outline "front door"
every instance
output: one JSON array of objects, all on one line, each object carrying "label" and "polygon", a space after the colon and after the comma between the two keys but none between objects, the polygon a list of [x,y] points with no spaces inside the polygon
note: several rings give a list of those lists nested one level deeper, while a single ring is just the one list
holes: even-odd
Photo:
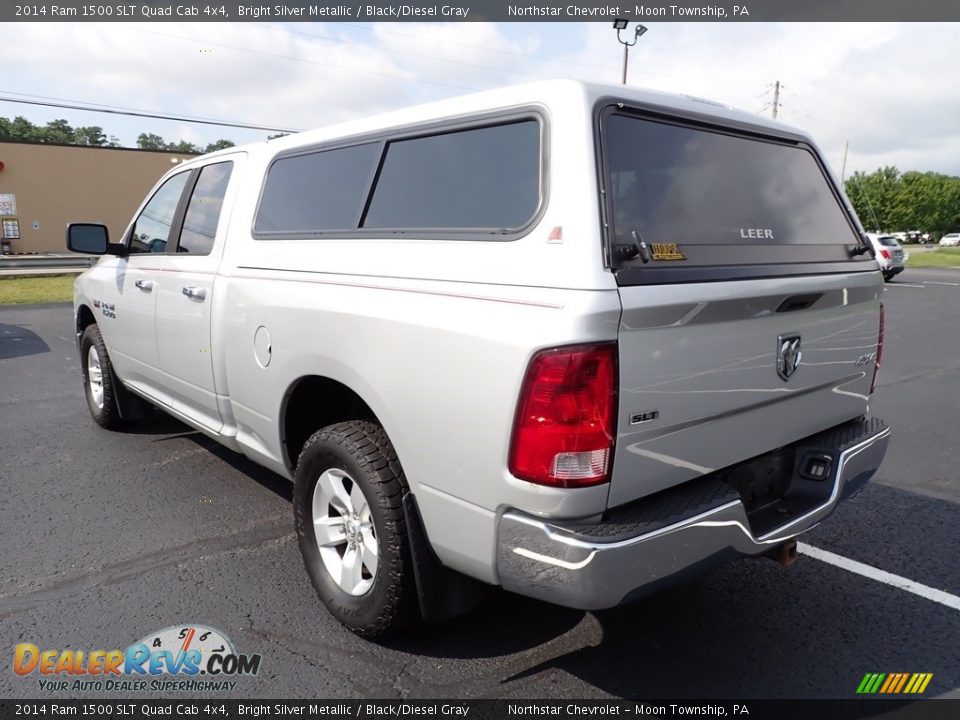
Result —
[{"label": "front door", "polygon": [[155,328],[156,301],[163,282],[163,271],[167,262],[166,249],[184,190],[190,177],[190,172],[182,172],[167,179],[156,191],[142,208],[126,236],[127,254],[94,270],[90,275],[96,279],[96,296],[92,298],[97,319],[117,374],[127,383],[151,394],[159,379],[159,364]]}]

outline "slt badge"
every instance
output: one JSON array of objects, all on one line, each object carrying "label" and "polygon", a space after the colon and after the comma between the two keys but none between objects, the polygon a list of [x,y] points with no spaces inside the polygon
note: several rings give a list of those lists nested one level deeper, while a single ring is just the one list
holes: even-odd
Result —
[{"label": "slt badge", "polygon": [[800,347],[801,343],[801,337],[798,333],[789,335],[782,335],[778,337],[777,346],[777,373],[784,381],[788,380],[796,371],[801,362],[802,354]]}]

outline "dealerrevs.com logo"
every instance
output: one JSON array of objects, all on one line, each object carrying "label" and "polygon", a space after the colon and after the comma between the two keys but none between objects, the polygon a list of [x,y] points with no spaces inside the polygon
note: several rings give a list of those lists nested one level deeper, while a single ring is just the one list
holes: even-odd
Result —
[{"label": "dealerrevs.com logo", "polygon": [[237,684],[236,677],[256,675],[260,670],[261,654],[238,654],[229,638],[218,630],[198,625],[171,626],[147,636],[123,650],[71,650],[41,649],[33,643],[22,643],[15,646],[13,669],[21,677],[36,676],[41,690],[50,691],[116,691],[120,692],[159,691],[232,691]]}]

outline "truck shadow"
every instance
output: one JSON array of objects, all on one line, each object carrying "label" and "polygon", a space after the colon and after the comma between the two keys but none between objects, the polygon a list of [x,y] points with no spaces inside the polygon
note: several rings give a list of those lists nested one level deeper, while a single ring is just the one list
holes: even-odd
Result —
[{"label": "truck shadow", "polygon": [[[503,673],[499,682],[505,696],[525,697],[542,695],[544,685],[572,678],[569,697],[584,696],[583,686],[617,697],[672,700],[713,698],[730,700],[808,698],[857,700],[856,689],[866,672],[934,672],[934,679],[924,697],[934,697],[960,684],[960,664],[956,660],[955,638],[960,636],[960,617],[953,609],[803,555],[789,570],[768,559],[741,560],[719,568],[699,578],[615,609],[592,613],[577,612],[495,591],[472,614],[443,625],[417,629],[383,644],[398,651],[441,658],[503,657]],[[960,571],[960,538],[955,533],[956,504],[874,483],[839,510],[836,522],[810,534],[807,543],[863,559],[874,558],[879,567],[955,592]],[[931,534],[928,552],[914,543],[917,552],[897,555],[906,538],[893,537],[889,522],[873,523],[875,518],[888,518],[890,507],[908,508],[925,519]],[[888,703],[850,703],[849,717],[869,717],[897,709]],[[798,717],[815,713],[798,705]],[[896,700],[911,702],[920,698],[905,696]]]},{"label": "truck shadow", "polygon": [[[846,587],[858,579],[840,576],[835,584],[820,585],[819,602],[811,605],[810,577],[784,581],[789,574],[768,561],[748,560],[712,574],[697,583],[681,586],[619,609],[593,613],[571,611],[498,593],[471,615],[425,632],[422,628],[384,646],[407,653],[448,658],[503,657],[504,673],[499,682],[499,696],[541,697],[545,686],[568,684],[567,697],[584,697],[599,692],[620,698],[643,698],[643,704],[657,706],[683,700],[724,699],[749,705],[751,700],[801,698],[856,699],[855,690],[863,675],[880,660],[897,667],[926,667],[932,654],[920,647],[890,649],[874,627],[894,620],[901,614],[893,607],[878,618],[875,610],[858,603],[864,592]],[[896,709],[888,703],[866,703],[847,708],[851,718],[870,717]],[[920,632],[929,639],[945,630],[930,627]],[[810,707],[799,708],[795,717],[811,717]],[[565,638],[560,636],[582,623],[587,625]],[[923,626],[921,619],[910,630]],[[795,600],[805,590],[805,599]]]},{"label": "truck shadow", "polygon": [[289,480],[253,462],[240,453],[235,452],[164,412],[157,410],[153,416],[143,419],[123,428],[120,432],[143,435],[162,435],[151,442],[165,442],[177,439],[186,439],[203,448],[231,467],[287,501],[292,502],[293,485]]},{"label": "truck shadow", "polygon": [[[960,664],[943,659],[955,657],[960,617],[949,608],[806,556],[788,570],[769,560],[744,560],[722,567],[691,582],[661,592],[624,607],[591,613],[557,607],[490,588],[479,606],[464,617],[441,624],[419,626],[376,642],[384,650],[404,656],[466,662],[497,658],[492,682],[500,696],[538,697],[551,685],[567,683],[570,698],[599,693],[621,698],[642,698],[648,703],[707,698],[731,700],[810,698],[855,700],[856,687],[866,672],[934,672],[934,680],[926,695],[932,697],[960,684]],[[806,540],[810,544],[872,562],[883,568],[956,593],[960,570],[960,537],[955,534],[956,504],[873,483],[853,500],[839,507],[835,521],[815,530]],[[289,502],[293,484],[181,424],[161,417],[150,428],[178,433],[162,439],[186,436],[238,471]],[[901,538],[887,520],[891,509],[924,518],[929,537],[918,546],[910,524]],[[869,717],[896,709],[890,703],[853,703],[848,717]],[[467,672],[462,683],[447,687],[450,696],[476,693],[477,678]]]},{"label": "truck shadow", "polygon": [[0,360],[22,357],[45,353],[50,351],[49,345],[34,332],[25,326],[0,323]]},{"label": "truck shadow", "polygon": [[477,607],[462,617],[438,624],[419,624],[398,634],[375,640],[378,645],[388,649],[418,656],[464,659],[509,656],[528,651],[553,642],[584,621],[585,612],[550,605],[490,587],[484,589],[482,598]]}]

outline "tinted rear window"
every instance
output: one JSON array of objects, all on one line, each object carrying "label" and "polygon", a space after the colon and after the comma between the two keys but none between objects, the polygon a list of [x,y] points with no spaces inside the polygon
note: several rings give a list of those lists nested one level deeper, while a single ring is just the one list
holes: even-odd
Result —
[{"label": "tinted rear window", "polygon": [[349,147],[280,158],[270,167],[255,223],[255,232],[307,233],[355,228],[379,152],[379,144],[370,143]]},{"label": "tinted rear window", "polygon": [[363,228],[456,229],[509,229],[522,227],[532,218],[539,204],[540,190],[539,184],[540,166],[539,123],[530,120],[508,124],[447,133],[389,143],[373,196],[363,224]]},{"label": "tinted rear window", "polygon": [[888,236],[878,238],[879,243],[885,246],[890,247],[897,247],[898,245],[896,238]]},{"label": "tinted rear window", "polygon": [[[838,246],[859,243],[856,235],[813,154],[804,147],[694,127],[674,125],[615,112],[605,119],[606,184],[611,198],[614,243],[629,244],[634,230],[647,243],[678,243],[688,265],[784,262],[800,257],[796,248],[788,252],[786,246],[835,246],[828,254],[840,261],[849,258]],[[824,254],[811,248],[809,259]]]},{"label": "tinted rear window", "polygon": [[495,124],[443,131],[415,137],[382,138],[361,141],[358,145],[278,157],[269,170],[253,229],[261,237],[312,237],[325,233],[374,235],[378,237],[419,231],[448,238],[507,235],[526,226],[538,211],[541,199],[541,156],[540,123],[535,119],[517,119]]}]

